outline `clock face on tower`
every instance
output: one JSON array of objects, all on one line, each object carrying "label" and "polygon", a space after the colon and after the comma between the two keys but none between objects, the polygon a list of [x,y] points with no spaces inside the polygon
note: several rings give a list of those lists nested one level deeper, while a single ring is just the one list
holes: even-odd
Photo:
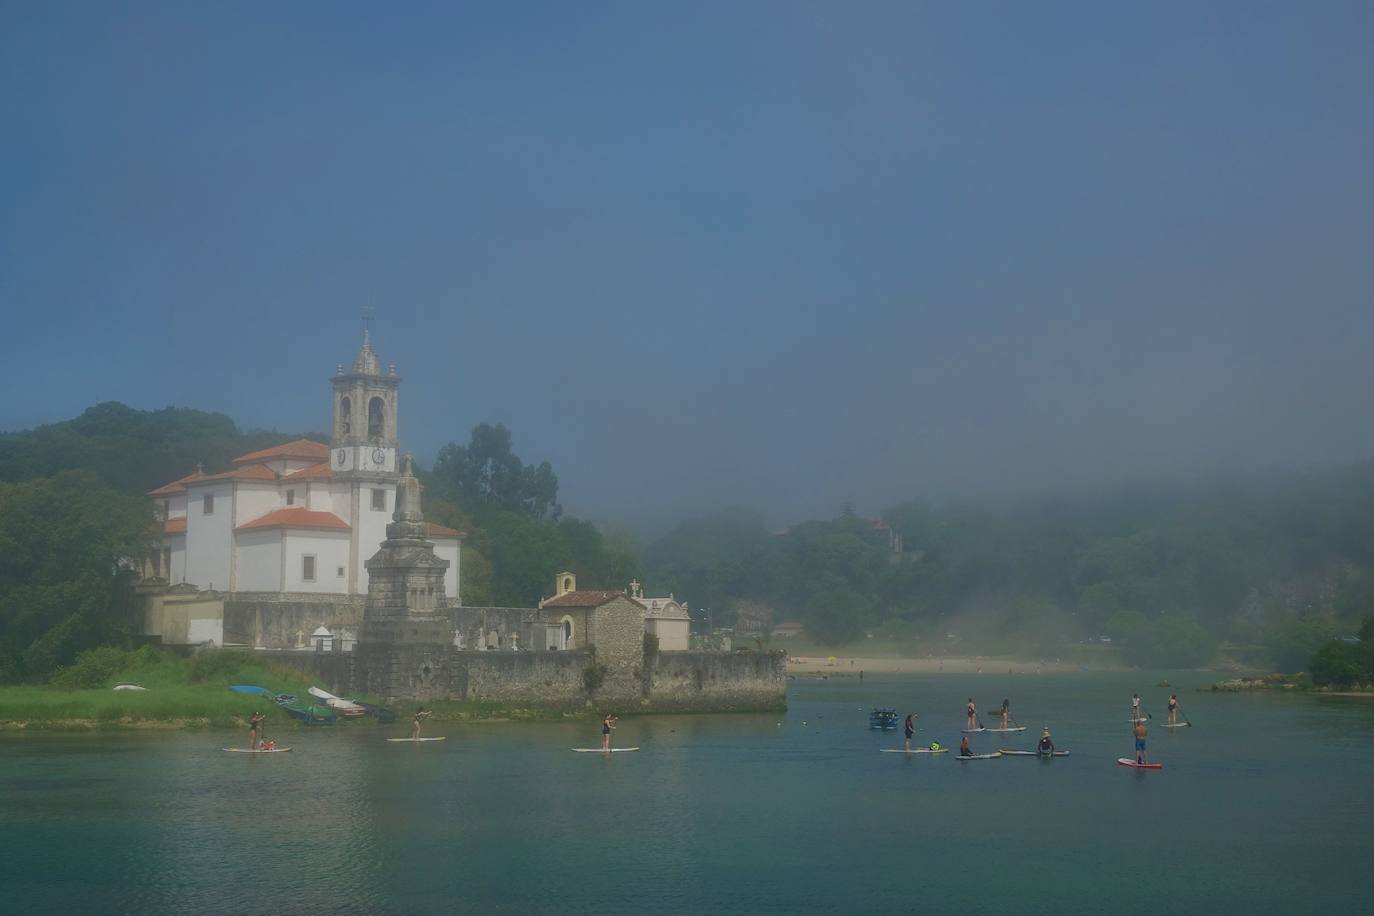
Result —
[{"label": "clock face on tower", "polygon": [[337,466],[342,467],[346,463],[347,453],[344,449],[337,450],[335,458]]},{"label": "clock face on tower", "polygon": [[385,452],[380,448],[376,448],[373,450],[372,457],[373,463],[380,467],[384,465],[386,457]]}]

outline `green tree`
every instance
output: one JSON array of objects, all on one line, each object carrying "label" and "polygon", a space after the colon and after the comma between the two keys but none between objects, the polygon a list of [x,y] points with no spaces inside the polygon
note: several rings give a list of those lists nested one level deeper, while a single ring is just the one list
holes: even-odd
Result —
[{"label": "green tree", "polygon": [[550,464],[527,465],[512,451],[512,435],[504,425],[481,423],[473,429],[468,445],[449,443],[440,450],[432,475],[444,493],[468,511],[476,513],[492,510],[523,513],[537,519],[561,517],[562,507],[557,503],[558,480]]}]

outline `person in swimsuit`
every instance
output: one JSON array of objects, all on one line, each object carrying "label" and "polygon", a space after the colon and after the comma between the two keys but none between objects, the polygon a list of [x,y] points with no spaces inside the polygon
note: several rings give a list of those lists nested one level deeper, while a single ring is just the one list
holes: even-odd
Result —
[{"label": "person in swimsuit", "polygon": [[959,752],[960,756],[967,757],[973,756],[967,735],[964,735],[961,741]]},{"label": "person in swimsuit", "polygon": [[914,720],[919,717],[913,713],[906,717],[904,726],[905,736],[905,751],[911,752],[911,743],[915,729],[915,725]]},{"label": "person in swimsuit", "polygon": [[1169,699],[1167,706],[1167,721],[1169,725],[1175,725],[1178,709],[1178,702],[1176,694],[1172,694]]},{"label": "person in swimsuit", "polygon": [[1054,745],[1049,727],[1045,726],[1039,741],[1038,750],[1042,755],[1052,755],[1054,751]]},{"label": "person in swimsuit", "polygon": [[255,750],[259,748],[259,731],[266,717],[260,712],[254,712],[250,718],[249,722],[250,728],[250,749]]},{"label": "person in swimsuit", "polygon": [[611,734],[615,726],[618,717],[608,713],[603,717],[602,744],[603,751],[610,751]]},{"label": "person in swimsuit", "polygon": [[1132,721],[1138,721],[1143,718],[1141,714],[1141,701],[1138,693],[1134,693],[1133,695],[1131,707],[1131,715]]},{"label": "person in swimsuit", "polygon": [[415,740],[419,739],[420,735],[422,721],[430,715],[430,711],[422,706],[418,708],[413,720],[413,725],[411,739]]},{"label": "person in swimsuit", "polygon": [[976,712],[976,705],[970,697],[967,704],[967,728],[971,730],[977,727],[976,723],[977,719]]},{"label": "person in swimsuit", "polygon": [[1010,712],[1009,699],[1004,699],[1000,709],[1000,714],[1001,728],[1005,730],[1009,728],[1010,718]]},{"label": "person in swimsuit", "polygon": [[1135,724],[1134,730],[1135,742],[1136,764],[1142,764],[1148,763],[1148,755],[1146,747],[1147,728],[1144,719],[1139,719]]}]

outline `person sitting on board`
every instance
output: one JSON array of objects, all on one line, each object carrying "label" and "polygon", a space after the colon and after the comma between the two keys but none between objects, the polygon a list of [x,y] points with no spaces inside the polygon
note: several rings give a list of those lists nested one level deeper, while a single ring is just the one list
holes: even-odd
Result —
[{"label": "person sitting on board", "polygon": [[961,741],[959,755],[967,758],[973,756],[968,738],[965,734]]},{"label": "person sitting on board", "polygon": [[258,750],[263,751],[270,751],[275,749],[275,740],[263,738],[259,743]]},{"label": "person sitting on board", "polygon": [[255,711],[250,718],[249,722],[250,730],[250,749],[254,750],[258,749],[259,743],[259,731],[263,722],[265,721],[265,716],[260,712]]},{"label": "person sitting on board", "polygon": [[1175,725],[1177,722],[1178,702],[1176,694],[1172,694],[1168,700],[1167,709],[1167,721],[1169,725]]},{"label": "person sitting on board", "polygon": [[918,718],[917,714],[911,713],[906,718],[904,726],[905,736],[905,750],[911,752],[911,743],[915,729],[914,719]]},{"label": "person sitting on board", "polygon": [[932,752],[938,752],[941,748],[939,742],[932,741],[930,744],[928,749]]},{"label": "person sitting on board", "polygon": [[967,728],[971,730],[976,728],[976,705],[970,697],[967,704]]},{"label": "person sitting on board", "polygon": [[1010,712],[1009,699],[1004,699],[1000,709],[1000,714],[1001,728],[1006,731],[1009,728],[1010,718]]},{"label": "person sitting on board", "polygon": [[418,740],[420,737],[421,725],[422,721],[430,715],[430,711],[421,706],[417,710],[413,720],[412,736],[412,740]]},{"label": "person sitting on board", "polygon": [[1131,706],[1131,715],[1132,721],[1138,721],[1142,718],[1141,711],[1141,700],[1138,693],[1134,693]]},{"label": "person sitting on board", "polygon": [[603,751],[610,751],[611,734],[615,727],[615,723],[618,719],[618,717],[608,713],[603,717],[602,746]]},{"label": "person sitting on board", "polygon": [[1054,745],[1049,727],[1046,725],[1043,729],[1038,746],[1039,753],[1047,755],[1052,755],[1054,751]]},{"label": "person sitting on board", "polygon": [[1139,719],[1135,722],[1134,733],[1135,741],[1136,763],[1140,765],[1148,764],[1148,753],[1146,747],[1147,730],[1145,720]]}]

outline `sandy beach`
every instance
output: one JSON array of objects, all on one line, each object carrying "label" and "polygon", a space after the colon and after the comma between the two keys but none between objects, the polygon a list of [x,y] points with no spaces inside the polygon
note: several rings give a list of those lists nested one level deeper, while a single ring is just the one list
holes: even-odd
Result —
[{"label": "sandy beach", "polygon": [[[795,675],[857,676],[860,671],[867,673],[995,673],[1030,674],[1049,672],[1075,671],[1080,669],[1079,664],[1053,660],[1045,663],[994,657],[947,657],[943,658],[861,657],[837,656],[832,663],[827,656],[788,656],[787,673]],[[1105,670],[1103,666],[1095,665],[1096,670]]]}]

